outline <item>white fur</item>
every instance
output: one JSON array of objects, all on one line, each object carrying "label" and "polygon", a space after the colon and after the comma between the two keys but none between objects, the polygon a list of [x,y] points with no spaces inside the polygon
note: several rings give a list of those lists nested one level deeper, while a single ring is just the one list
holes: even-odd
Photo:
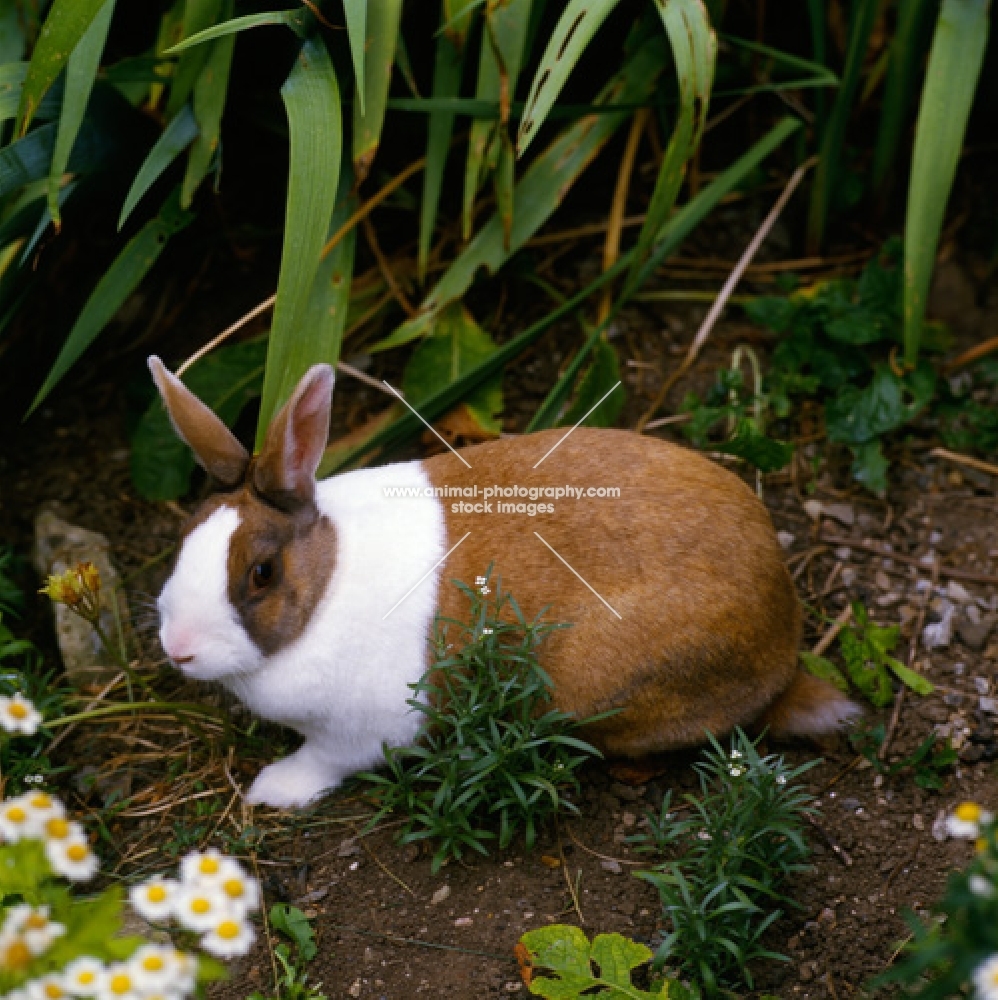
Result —
[{"label": "white fur", "polygon": [[227,559],[230,539],[241,521],[238,512],[232,507],[223,506],[216,510],[185,539],[174,571],[161,592],[158,603],[161,624],[160,637],[164,649],[173,660],[194,659],[180,666],[189,676],[203,680],[217,679],[234,672],[258,669],[264,657],[244,629],[228,598]]},{"label": "white fur", "polygon": [[[248,793],[248,801],[279,807],[301,806],[338,785],[349,773],[376,765],[382,758],[382,744],[405,745],[415,740],[422,717],[406,703],[414,695],[408,685],[419,680],[427,666],[441,567],[433,568],[447,551],[445,521],[441,502],[433,497],[386,499],[383,486],[428,488],[431,484],[419,461],[344,474],[318,483],[316,501],[321,512],[331,519],[336,535],[335,571],[309,625],[298,639],[271,657],[248,656],[246,667],[212,672],[257,714],[295,729],[306,738],[299,752],[262,770]],[[215,578],[210,599],[202,581],[217,574],[234,527],[222,514],[223,507],[187,538],[175,573],[164,591],[168,610],[174,606],[176,592],[184,592],[184,609],[212,600],[214,621],[226,621],[235,649],[246,635]],[[429,571],[429,576],[392,612],[393,606]],[[184,562],[193,543],[199,554]],[[192,572],[195,562],[203,579],[195,580]]]}]

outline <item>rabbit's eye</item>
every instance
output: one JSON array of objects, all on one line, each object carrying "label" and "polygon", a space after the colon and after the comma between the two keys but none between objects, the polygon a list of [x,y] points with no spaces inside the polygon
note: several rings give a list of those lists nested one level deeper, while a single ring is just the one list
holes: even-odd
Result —
[{"label": "rabbit's eye", "polygon": [[250,573],[250,578],[252,586],[257,590],[265,588],[272,582],[274,574],[273,562],[270,560],[265,560],[254,565]]}]

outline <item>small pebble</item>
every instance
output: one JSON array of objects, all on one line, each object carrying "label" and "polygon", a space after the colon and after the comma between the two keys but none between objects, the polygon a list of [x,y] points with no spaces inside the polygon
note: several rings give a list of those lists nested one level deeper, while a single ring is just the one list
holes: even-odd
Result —
[{"label": "small pebble", "polygon": [[467,927],[473,925],[473,919],[470,917],[459,917],[454,922],[454,927]]},{"label": "small pebble", "polygon": [[976,690],[979,695],[988,695],[990,688],[990,684],[988,679],[984,677],[974,677],[973,682]]},{"label": "small pebble", "polygon": [[912,826],[919,831],[923,831],[925,826],[924,819],[921,814],[915,813],[912,818]]},{"label": "small pebble", "polygon": [[848,561],[852,555],[852,550],[845,546],[840,546],[834,550],[835,557],[840,561]]},{"label": "small pebble", "polygon": [[449,885],[444,885],[433,893],[431,900],[431,905],[437,905],[448,899],[451,894],[451,889]]},{"label": "small pebble", "polygon": [[347,990],[349,996],[354,998],[361,997],[362,984],[360,979],[357,979]]},{"label": "small pebble", "polygon": [[777,538],[780,544],[783,549],[790,549],[793,545],[795,541],[795,536],[791,533],[787,531],[779,531],[777,534]]},{"label": "small pebble", "polygon": [[613,859],[606,859],[601,861],[601,868],[607,872],[616,875],[622,874],[622,867],[619,862]]}]

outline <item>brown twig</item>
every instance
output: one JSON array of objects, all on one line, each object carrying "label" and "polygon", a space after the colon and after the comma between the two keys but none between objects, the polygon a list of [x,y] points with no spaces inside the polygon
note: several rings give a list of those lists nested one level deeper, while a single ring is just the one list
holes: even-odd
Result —
[{"label": "brown twig", "polygon": [[927,564],[916,558],[884,549],[875,543],[836,536],[821,535],[821,540],[833,546],[843,546],[869,552],[881,557],[914,566],[925,571],[932,571],[938,564],[938,576],[993,585],[998,585],[998,576],[945,566],[937,558],[933,564]]},{"label": "brown twig", "polygon": [[379,244],[376,233],[369,217],[365,217],[362,221],[364,235],[370,249],[375,258],[387,285],[391,289],[393,296],[410,319],[416,315],[416,311],[399,284],[392,269]]},{"label": "brown twig", "polygon": [[998,476],[998,465],[938,447],[929,451],[929,456],[941,459],[987,473],[993,476]]},{"label": "brown twig", "polygon": [[838,635],[846,626],[852,618],[853,613],[851,604],[847,604],[812,650],[813,654],[819,656],[824,654]]},{"label": "brown twig", "polygon": [[847,867],[851,867],[853,863],[851,856],[841,846],[824,827],[821,826],[814,817],[809,814],[805,814],[808,822],[822,837],[838,859],[841,862]]},{"label": "brown twig", "polygon": [[945,366],[945,371],[949,373],[973,363],[991,353],[998,351],[998,336],[995,336],[963,352],[955,359]]}]

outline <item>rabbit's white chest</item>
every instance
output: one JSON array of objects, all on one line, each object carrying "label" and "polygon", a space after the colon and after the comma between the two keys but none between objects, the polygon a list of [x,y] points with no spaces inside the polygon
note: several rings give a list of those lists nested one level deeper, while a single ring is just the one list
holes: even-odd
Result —
[{"label": "rabbit's white chest", "polygon": [[258,715],[294,728],[314,742],[360,755],[365,760],[355,766],[369,766],[380,759],[382,742],[409,743],[415,737],[420,719],[406,702],[414,695],[410,687],[426,669],[438,594],[440,567],[448,548],[442,503],[430,494],[431,484],[420,462],[414,462],[349,473],[318,484],[317,506],[332,522],[336,535],[336,563],[326,591],[305,631],[292,644],[266,660],[261,669],[230,681],[233,691]]}]

